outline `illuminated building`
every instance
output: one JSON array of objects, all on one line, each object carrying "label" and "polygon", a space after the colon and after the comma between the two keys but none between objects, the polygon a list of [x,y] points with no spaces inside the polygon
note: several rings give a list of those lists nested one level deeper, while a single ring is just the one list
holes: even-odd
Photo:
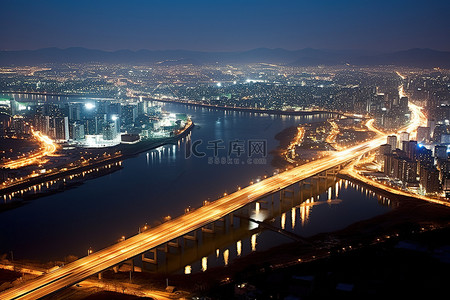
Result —
[{"label": "illuminated building", "polygon": [[[400,132],[399,139],[399,143],[401,147],[403,145],[401,144],[405,141],[409,141],[409,133],[407,132],[402,132],[401,134]],[[402,150],[404,150],[403,148]]]},{"label": "illuminated building", "polygon": [[391,150],[395,150],[397,147],[397,136],[395,135],[391,135],[387,137],[387,144],[391,145]]},{"label": "illuminated building", "polygon": [[439,192],[440,189],[439,172],[436,168],[432,167],[430,168],[424,168],[424,170],[420,172],[424,174],[420,178],[420,184],[421,188],[426,192],[424,193],[435,193]]},{"label": "illuminated building", "polygon": [[83,140],[85,139],[85,135],[84,126],[83,124],[75,123],[72,125],[73,139],[73,140],[78,141]]},{"label": "illuminated building", "polygon": [[430,129],[429,127],[418,127],[417,130],[417,142],[425,142],[430,141],[431,138]]},{"label": "illuminated building", "polygon": [[103,140],[109,141],[110,140],[114,140],[117,134],[116,127],[114,122],[110,122],[110,123],[106,125],[103,129]]},{"label": "illuminated building", "polygon": [[415,160],[416,159],[417,145],[417,141],[408,141],[406,144],[406,149],[402,149],[406,152],[406,156],[411,160]]},{"label": "illuminated building", "polygon": [[385,156],[391,153],[391,149],[392,149],[390,144],[384,144],[380,146],[379,151],[378,157],[378,161],[383,161]]},{"label": "illuminated building", "polygon": [[69,128],[68,117],[58,117],[54,118],[54,131],[55,139],[58,141],[63,142],[68,140],[69,138]]},{"label": "illuminated building", "polygon": [[435,151],[434,156],[439,160],[446,160],[448,156],[447,151],[447,146],[441,145],[436,145],[435,147]]}]

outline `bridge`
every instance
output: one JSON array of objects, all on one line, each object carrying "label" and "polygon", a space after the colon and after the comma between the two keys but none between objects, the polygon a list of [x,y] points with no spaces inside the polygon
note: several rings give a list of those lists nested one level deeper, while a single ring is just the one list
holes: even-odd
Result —
[{"label": "bridge", "polygon": [[[335,152],[324,158],[313,161],[268,178],[232,193],[193,211],[173,219],[116,244],[77,260],[58,269],[0,293],[0,299],[36,299],[73,285],[88,277],[118,265],[183,236],[187,236],[193,231],[204,228],[243,207],[262,198],[282,190],[296,183],[326,171],[340,166],[375,149],[385,142],[387,134],[379,134],[373,139],[342,151]],[[412,131],[424,122],[424,115],[420,112],[420,108],[412,106],[412,120],[409,126],[401,130]]]}]

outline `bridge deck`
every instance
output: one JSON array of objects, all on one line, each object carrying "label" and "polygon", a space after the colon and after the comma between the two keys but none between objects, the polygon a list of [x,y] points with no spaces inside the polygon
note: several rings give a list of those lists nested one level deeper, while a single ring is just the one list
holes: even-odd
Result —
[{"label": "bridge deck", "polygon": [[39,298],[61,289],[72,285],[88,277],[139,255],[167,242],[201,228],[237,210],[254,201],[285,188],[293,184],[351,160],[376,148],[385,140],[386,136],[381,136],[375,139],[340,152],[336,152],[327,157],[300,166],[261,181],[226,196],[205,206],[160,225],[112,246],[108,247],[35,279],[0,293],[0,299],[34,299]]}]

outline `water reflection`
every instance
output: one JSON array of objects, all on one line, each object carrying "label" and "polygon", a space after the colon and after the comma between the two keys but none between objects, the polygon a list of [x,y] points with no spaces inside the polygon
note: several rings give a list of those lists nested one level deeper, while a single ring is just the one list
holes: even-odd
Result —
[{"label": "water reflection", "polygon": [[238,257],[241,256],[242,248],[242,241],[240,240],[238,241],[237,241],[236,245],[237,251],[237,255]]},{"label": "water reflection", "polygon": [[253,234],[251,237],[251,246],[252,252],[256,251],[257,239],[258,234]]},{"label": "water reflection", "polygon": [[202,270],[203,272],[207,270],[207,257],[203,257],[202,260]]},{"label": "water reflection", "polygon": [[229,250],[227,249],[223,252],[224,264],[226,266],[228,265],[229,257]]},{"label": "water reflection", "polygon": [[192,270],[191,266],[189,265],[188,264],[185,268],[185,269],[184,273],[187,274],[191,274]]},{"label": "water reflection", "polygon": [[[276,201],[278,194],[262,199],[259,204],[253,203],[254,210],[244,208],[236,212],[236,216],[240,214],[242,217],[235,217],[234,226],[228,222],[212,235],[204,233],[192,251],[185,249],[181,251],[181,257],[173,260],[172,266],[160,268],[165,272],[177,272],[177,261],[179,261],[181,270],[186,266],[190,266],[193,272],[202,271],[213,266],[226,266],[234,259],[248,254],[255,251],[266,250],[276,245],[293,241],[287,237],[278,233],[276,224],[281,229],[306,237],[320,232],[334,230],[345,227],[353,222],[361,219],[359,213],[369,217],[389,210],[390,199],[378,195],[366,189],[359,188],[351,183],[340,180],[329,180],[304,186],[294,189],[294,197],[292,201]],[[267,224],[267,226],[260,226],[251,219]],[[212,260],[207,258],[211,255],[217,258]],[[221,253],[224,260],[220,259]],[[248,218],[244,217],[247,212]],[[271,199],[275,199],[274,204]]]},{"label": "water reflection", "polygon": [[296,207],[293,207],[291,211],[291,219],[292,229],[296,228],[295,227],[296,221]]}]

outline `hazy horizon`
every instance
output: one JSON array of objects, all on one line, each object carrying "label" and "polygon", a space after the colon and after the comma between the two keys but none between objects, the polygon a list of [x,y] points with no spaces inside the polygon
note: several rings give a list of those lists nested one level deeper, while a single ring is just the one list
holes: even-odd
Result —
[{"label": "hazy horizon", "polygon": [[54,1],[4,0],[0,5],[4,13],[0,21],[0,50],[32,50],[51,47],[63,48],[78,47],[108,51],[127,49],[135,51],[140,49],[159,50],[182,50],[213,52],[226,52],[245,51],[257,48],[279,48],[294,50],[307,48],[320,49],[389,52],[415,48],[428,48],[450,52],[450,20],[447,16],[450,6],[448,1],[384,1],[323,1],[314,3],[307,1],[216,1],[212,3],[207,1],[108,1]]}]

